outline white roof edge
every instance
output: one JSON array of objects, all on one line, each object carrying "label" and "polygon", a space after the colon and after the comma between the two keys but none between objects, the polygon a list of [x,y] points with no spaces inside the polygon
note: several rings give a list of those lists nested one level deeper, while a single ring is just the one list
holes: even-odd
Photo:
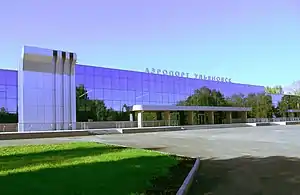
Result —
[{"label": "white roof edge", "polygon": [[250,111],[253,109],[250,107],[226,107],[208,106],[183,106],[165,105],[133,105],[132,107],[132,111]]}]

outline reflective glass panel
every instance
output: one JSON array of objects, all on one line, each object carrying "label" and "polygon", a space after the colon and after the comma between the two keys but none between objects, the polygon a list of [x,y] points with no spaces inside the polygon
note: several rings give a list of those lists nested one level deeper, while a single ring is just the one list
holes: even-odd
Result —
[{"label": "reflective glass panel", "polygon": [[7,86],[6,88],[6,92],[7,98],[17,98],[17,86]]}]

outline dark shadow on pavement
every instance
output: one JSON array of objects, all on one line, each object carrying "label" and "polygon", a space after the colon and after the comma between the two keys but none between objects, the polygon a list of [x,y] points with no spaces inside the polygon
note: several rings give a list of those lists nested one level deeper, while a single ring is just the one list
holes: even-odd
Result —
[{"label": "dark shadow on pavement", "polygon": [[210,195],[296,195],[300,194],[300,159],[296,158],[291,158],[279,156],[272,156],[274,157],[261,158],[247,157],[243,157],[225,160],[211,159],[201,160],[200,167],[190,191],[189,195],[203,195],[201,194]]}]

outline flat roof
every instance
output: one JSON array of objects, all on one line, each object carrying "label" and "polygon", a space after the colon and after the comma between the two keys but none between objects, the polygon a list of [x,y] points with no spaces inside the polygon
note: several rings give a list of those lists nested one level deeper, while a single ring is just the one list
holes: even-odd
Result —
[{"label": "flat roof", "polygon": [[134,105],[131,107],[131,111],[250,111],[253,109],[250,107],[227,107],[209,106],[185,106],[167,105]]}]

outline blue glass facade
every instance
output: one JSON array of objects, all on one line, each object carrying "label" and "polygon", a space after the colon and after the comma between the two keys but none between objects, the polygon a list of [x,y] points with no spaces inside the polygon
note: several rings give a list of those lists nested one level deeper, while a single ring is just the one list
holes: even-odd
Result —
[{"label": "blue glass facade", "polygon": [[[76,65],[76,86],[84,85],[88,92],[89,99],[97,99],[104,100],[107,107],[110,107],[116,110],[120,110],[124,104],[128,105],[141,104],[170,105],[175,104],[191,95],[195,90],[205,86],[211,89],[215,89],[221,91],[225,96],[229,96],[239,93],[246,95],[250,93],[257,93],[264,92],[264,87],[252,85],[232,83],[228,83],[190,78],[186,78],[173,76],[153,74],[144,72],[140,72],[97,67],[81,65]],[[8,112],[17,112],[17,71],[9,70],[0,70],[0,107],[4,107]]]},{"label": "blue glass facade", "polygon": [[81,84],[85,86],[91,99],[99,99],[104,100],[107,107],[111,107],[116,110],[121,109],[122,105],[146,104],[155,105],[170,105],[175,104],[191,95],[195,90],[205,86],[209,88],[219,90],[226,96],[230,96],[236,93],[240,93],[244,94],[264,92],[264,86],[258,86],[241,84],[220,82],[204,80],[171,76],[124,70],[78,65],[76,67],[76,84],[77,86]]},{"label": "blue glass facade", "polygon": [[0,70],[0,108],[5,108],[6,110],[7,111],[11,113],[16,113],[17,111],[17,103],[18,93],[17,95],[18,88],[17,75],[17,71],[11,70]]}]

